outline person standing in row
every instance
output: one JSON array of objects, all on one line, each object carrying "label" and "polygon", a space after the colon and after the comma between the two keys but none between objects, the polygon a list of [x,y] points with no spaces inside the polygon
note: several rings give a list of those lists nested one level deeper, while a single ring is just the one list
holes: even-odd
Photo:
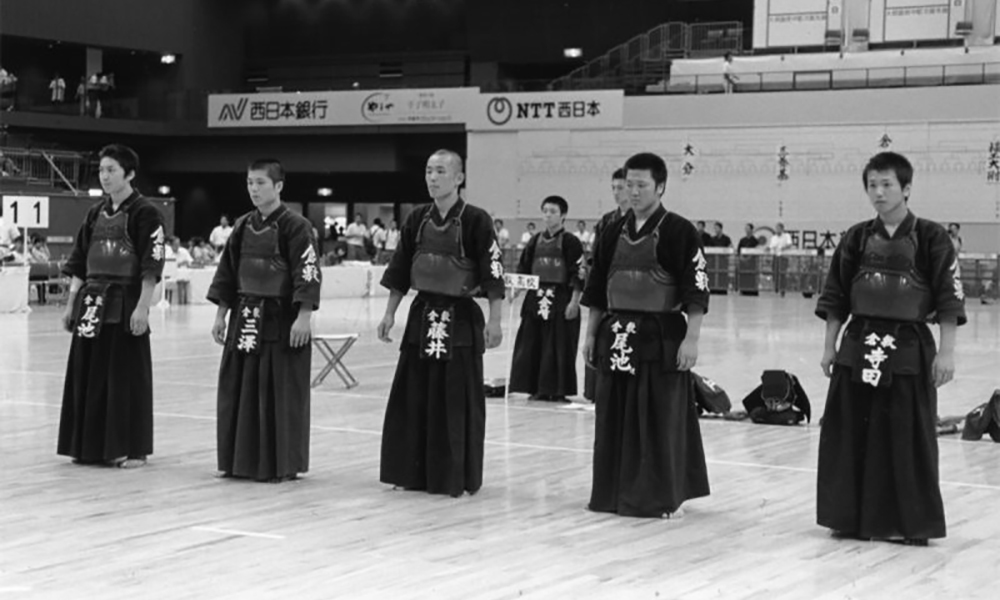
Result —
[{"label": "person standing in row", "polygon": [[[593,252],[596,248],[597,241],[601,236],[603,231],[617,221],[623,218],[630,209],[630,201],[626,186],[624,169],[620,168],[614,171],[612,175],[612,192],[616,207],[602,216],[595,226],[592,248],[588,258],[588,265],[593,263]],[[589,361],[585,361],[584,370],[584,398],[590,401],[594,400],[596,381],[596,372],[593,366]],[[586,282],[589,276],[586,269],[581,269],[580,278]]]},{"label": "person standing in row", "polygon": [[708,476],[694,396],[695,388],[690,369],[697,363],[701,324],[709,302],[708,278],[699,233],[691,223],[660,204],[667,182],[667,166],[660,156],[640,152],[625,163],[626,182],[632,209],[626,216],[603,231],[594,251],[594,263],[582,301],[590,310],[584,354],[597,369],[595,439],[590,510],[642,517],[677,518],[684,501],[709,495]]},{"label": "person standing in row", "polygon": [[154,289],[163,272],[165,251],[164,220],[158,209],[132,187],[139,167],[139,156],[129,147],[113,143],[100,151],[99,175],[102,188],[107,195],[88,211],[62,272],[72,279],[63,324],[72,337],[64,389],[57,452],[83,464],[104,464],[125,468],[142,467],[153,450],[153,395],[149,316]]},{"label": "person standing in row", "polygon": [[[937,431],[937,388],[952,380],[955,368],[956,327],[966,322],[956,249],[943,225],[914,216],[908,207],[914,168],[904,156],[889,151],[875,155],[865,167],[861,176],[877,218],[851,226],[838,245],[815,314],[826,321],[825,347],[820,366],[830,380],[819,445],[817,492],[817,524],[831,529],[836,537],[876,538],[923,546],[930,540],[946,536],[945,516],[939,483]],[[927,321],[939,323],[941,341],[937,349]],[[835,345],[844,328],[839,350]]]},{"label": "person standing in row", "polygon": [[[502,254],[489,213],[460,199],[459,190],[464,180],[463,158],[451,150],[438,150],[428,158],[424,177],[433,203],[414,208],[401,228],[400,243],[380,283],[390,291],[385,314],[378,326],[378,339],[388,343],[399,303],[411,287],[419,292],[411,305],[400,347],[400,356],[387,403],[381,447],[381,481],[400,488],[459,497],[465,492],[476,493],[482,485],[486,414],[483,369],[484,349],[497,347],[502,341],[501,317],[504,288]],[[486,321],[474,297],[487,297],[490,317]]]},{"label": "person standing in row", "polygon": [[535,275],[540,278],[539,289],[528,291],[521,310],[521,320],[514,346],[509,391],[527,393],[535,400],[562,401],[577,394],[576,360],[580,329],[580,300],[582,293],[582,281],[579,276],[579,267],[582,263],[584,251],[583,243],[577,236],[568,234],[563,227],[569,205],[563,197],[551,196],[544,199],[541,205],[545,229],[532,237],[522,252],[517,272]]},{"label": "person standing in row", "polygon": [[222,476],[276,482],[294,479],[309,468],[311,333],[311,315],[319,306],[321,279],[313,227],[307,219],[289,210],[280,200],[286,174],[279,160],[260,158],[248,166],[246,185],[255,209],[238,219],[227,241],[207,297],[218,306],[212,333],[213,339],[224,348],[220,366],[217,405],[218,468]]}]

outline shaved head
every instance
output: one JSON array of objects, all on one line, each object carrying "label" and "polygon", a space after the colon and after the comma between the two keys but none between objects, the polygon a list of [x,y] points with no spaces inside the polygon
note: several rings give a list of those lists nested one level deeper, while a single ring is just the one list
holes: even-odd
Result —
[{"label": "shaved head", "polygon": [[445,157],[454,169],[456,173],[464,173],[464,162],[461,156],[457,152],[447,149],[439,149],[430,156],[434,157],[436,156]]}]

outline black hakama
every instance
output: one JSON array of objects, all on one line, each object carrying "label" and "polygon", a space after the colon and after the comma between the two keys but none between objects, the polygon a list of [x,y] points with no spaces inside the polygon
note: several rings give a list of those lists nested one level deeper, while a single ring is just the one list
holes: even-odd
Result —
[{"label": "black hakama", "polygon": [[[404,488],[454,496],[477,492],[482,485],[486,418],[483,365],[485,319],[482,311],[473,299],[448,297],[420,292],[411,305],[400,349],[400,357],[388,399],[382,435],[380,481]],[[399,245],[380,282],[385,288],[405,294],[411,288],[411,266],[416,248],[418,231],[428,210],[433,224],[441,226],[460,215],[462,246],[466,255],[474,261],[481,295],[491,299],[502,299],[504,288],[501,255],[490,216],[479,208],[459,200],[443,218],[432,204],[420,206],[411,212],[401,230]],[[431,357],[424,351],[427,341],[423,325],[429,312],[449,308],[453,309],[448,332],[449,356],[444,359]]]},{"label": "black hakama", "polygon": [[[228,240],[208,294],[208,300],[230,308],[227,336],[220,367],[217,412],[218,469],[227,475],[264,481],[294,477],[309,470],[311,342],[297,349],[290,346],[290,330],[302,305],[318,309],[321,283],[311,223],[282,205],[265,219],[256,210],[238,219]],[[243,232],[248,225],[258,230],[276,223],[280,253],[288,265],[292,283],[290,293],[280,298],[253,299],[240,294],[238,273]],[[257,351],[248,353],[240,349],[240,302],[262,302]]]},{"label": "black hakama", "polygon": [[[408,489],[458,496],[465,492],[475,493],[482,486],[486,410],[483,371],[483,340],[484,316],[478,305],[471,299],[456,300],[420,293],[412,304],[407,319],[407,327],[386,409],[382,440],[380,481]],[[455,318],[453,322],[451,355],[446,361],[421,357],[421,321],[428,306],[453,306]]]},{"label": "black hakama", "polygon": [[[596,415],[591,510],[640,517],[661,517],[676,511],[686,500],[707,496],[710,492],[691,372],[676,370],[677,351],[687,332],[686,320],[681,313],[605,313],[595,343],[596,388],[595,393]],[[583,304],[606,312],[609,269],[623,226],[632,240],[650,234],[658,222],[660,229],[656,255],[658,263],[678,280],[680,306],[685,310],[695,306],[707,313],[709,294],[698,233],[688,220],[667,212],[661,207],[649,218],[641,230],[636,233],[633,213],[605,228],[596,243],[593,267],[584,295]],[[612,369],[616,332],[626,331],[628,322],[636,327],[628,338],[630,361],[617,367],[634,368],[634,373]]]},{"label": "black hakama", "polygon": [[[577,395],[576,359],[581,323],[580,315],[573,319],[566,319],[565,312],[575,290],[583,289],[578,274],[584,248],[577,237],[561,231],[563,245],[563,260],[568,272],[568,284],[541,284],[539,290],[526,290],[520,314],[521,320],[515,339],[510,378],[510,391],[548,397],[567,397]],[[547,232],[533,237],[522,253],[518,269],[522,273],[531,274],[535,247],[540,236],[547,236]]]},{"label": "black hakama", "polygon": [[[836,358],[822,422],[818,462],[817,523],[841,533],[864,538],[940,538],[946,535],[945,518],[938,480],[937,413],[937,392],[932,380],[932,366],[936,353],[934,338],[925,323],[888,322],[852,317],[845,329]],[[915,268],[930,285],[934,321],[953,320],[960,326],[966,321],[956,253],[946,230],[936,223],[920,219],[909,213],[890,236],[879,218],[857,224],[843,236],[834,254],[822,294],[818,300],[816,314],[823,319],[834,318],[844,323],[851,313],[851,286],[857,276],[866,239],[877,232],[887,240],[916,236]],[[875,387],[861,381],[857,375],[866,331],[892,330],[898,347],[885,376],[891,383]]]},{"label": "black hakama", "polygon": [[[152,366],[149,331],[137,337],[130,332],[130,320],[141,294],[142,280],[150,277],[159,280],[163,268],[164,246],[163,220],[158,208],[135,192],[120,205],[118,211],[126,213],[128,236],[139,259],[140,272],[131,282],[112,283],[107,290],[104,321],[97,336],[89,339],[73,334],[66,373],[57,447],[57,453],[85,463],[107,462],[125,457],[142,458],[153,453],[153,399]],[[63,269],[64,274],[87,282],[77,295],[73,312],[73,323],[77,324],[83,311],[82,303],[88,288],[87,257],[95,222],[101,210],[111,215],[111,199],[99,202],[90,210],[76,237],[72,251]]]}]

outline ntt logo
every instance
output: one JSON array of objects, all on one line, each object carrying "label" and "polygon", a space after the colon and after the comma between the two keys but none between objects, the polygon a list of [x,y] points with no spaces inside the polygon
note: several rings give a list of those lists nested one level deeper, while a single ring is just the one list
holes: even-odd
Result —
[{"label": "ntt logo", "polygon": [[501,126],[509,122],[513,115],[513,106],[509,99],[505,97],[495,97],[489,101],[486,108],[487,116],[490,122],[497,126]]}]

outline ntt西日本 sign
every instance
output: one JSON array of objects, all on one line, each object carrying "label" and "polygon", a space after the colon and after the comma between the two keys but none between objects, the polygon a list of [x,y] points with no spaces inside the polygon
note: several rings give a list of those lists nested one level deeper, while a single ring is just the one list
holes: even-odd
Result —
[{"label": "ntt\u897f\u65e5\u672c sign", "polygon": [[621,128],[623,121],[624,93],[620,90],[601,90],[596,91],[547,92],[500,94],[483,94],[478,97],[477,108],[467,121],[468,129],[480,131],[548,129],[588,129]]}]

